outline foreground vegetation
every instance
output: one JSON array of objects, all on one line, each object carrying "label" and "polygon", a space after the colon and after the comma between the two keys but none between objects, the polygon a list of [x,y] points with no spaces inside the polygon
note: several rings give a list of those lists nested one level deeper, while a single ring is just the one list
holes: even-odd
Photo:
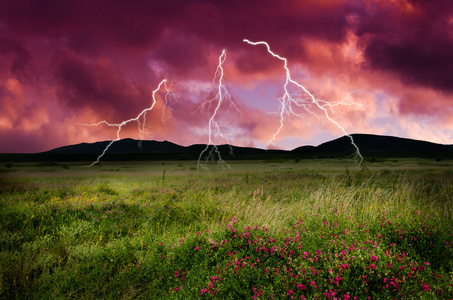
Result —
[{"label": "foreground vegetation", "polygon": [[261,299],[393,299],[398,298],[453,299],[453,162],[409,161],[381,161],[360,169],[350,161],[317,160],[313,161],[246,162],[232,163],[232,170],[197,170],[195,163],[184,162],[154,163],[110,163],[87,169],[77,165],[39,164],[17,164],[0,173],[0,298],[99,298],[240,299],[244,298]]}]

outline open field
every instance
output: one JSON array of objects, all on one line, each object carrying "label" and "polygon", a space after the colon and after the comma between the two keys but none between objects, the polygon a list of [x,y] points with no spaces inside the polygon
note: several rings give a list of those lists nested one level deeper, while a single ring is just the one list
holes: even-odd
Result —
[{"label": "open field", "polygon": [[180,299],[206,298],[211,299],[322,299],[326,298],[351,299],[453,299],[453,162],[418,159],[379,160],[359,168],[351,160],[318,159],[301,161],[283,160],[230,162],[231,170],[223,170],[214,164],[208,170],[198,169],[196,162],[108,162],[86,169],[81,163],[17,163],[0,167],[0,298],[49,298]]}]

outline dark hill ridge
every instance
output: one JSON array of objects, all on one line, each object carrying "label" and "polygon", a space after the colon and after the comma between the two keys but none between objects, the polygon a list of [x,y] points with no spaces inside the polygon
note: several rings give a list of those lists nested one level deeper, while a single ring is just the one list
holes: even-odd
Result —
[{"label": "dark hill ridge", "polygon": [[[114,154],[141,154],[145,153],[152,154],[188,154],[195,153],[200,154],[206,147],[206,145],[200,144],[196,144],[185,147],[171,142],[165,141],[140,141],[128,138],[114,142],[108,149],[107,153]],[[105,148],[112,141],[101,141],[103,142],[85,143],[61,147],[45,152],[43,153],[56,154],[101,154]],[[243,147],[231,146],[233,150],[233,154],[253,154],[257,153],[262,154],[267,152],[266,150],[248,147]],[[230,153],[230,145],[219,145],[218,148],[221,153]]]},{"label": "dark hill ridge", "polygon": [[[363,155],[368,156],[407,157],[405,156],[424,157],[429,157],[434,155],[447,156],[453,156],[453,145],[444,145],[423,141],[397,137],[366,134],[353,134],[352,137]],[[245,155],[249,156],[258,155],[286,155],[290,154],[303,156],[308,155],[343,157],[354,153],[355,149],[352,144],[349,136],[344,136],[317,146],[305,146],[299,147],[290,151],[284,150],[269,150],[247,147],[232,146],[234,156],[238,156]],[[206,147],[206,145],[198,144],[185,147],[166,141],[142,141],[139,148],[139,141],[132,139],[123,139],[112,144],[106,153],[111,154],[200,154]],[[104,141],[93,143],[84,143],[57,148],[44,153],[51,154],[100,154],[111,141]],[[219,149],[222,154],[226,154],[230,153],[230,149],[229,145],[219,145]]]},{"label": "dark hill ridge", "polygon": [[[352,136],[361,153],[366,156],[387,157],[432,157],[436,156],[443,157],[449,157],[453,156],[453,145],[446,145],[423,141],[397,137],[366,134],[353,134]],[[306,146],[297,148],[291,151],[294,153],[307,154],[312,153],[338,155],[342,153],[354,153],[355,149],[349,137],[344,136],[339,138],[322,144],[316,147],[308,148]]]},{"label": "dark hill ridge", "polygon": [[[356,145],[357,145],[362,152],[392,152],[407,151],[432,152],[453,151],[453,145],[445,145],[433,143],[425,141],[394,137],[390,136],[385,136],[365,134],[353,134],[352,136]],[[346,149],[353,151],[355,150],[349,137],[345,136],[322,144],[317,147],[320,151],[332,151],[337,148]]]},{"label": "dark hill ridge", "polygon": [[[110,153],[120,154],[124,153],[128,154],[141,153],[182,153],[186,152],[186,147],[178,145],[174,143],[166,141],[161,142],[157,141],[141,141],[141,149],[139,146],[139,141],[133,139],[127,138],[115,142],[110,146],[107,152]],[[103,151],[111,141],[101,141],[103,142],[87,143],[83,143],[61,147],[45,152],[51,154],[101,154]]]},{"label": "dark hill ridge", "polygon": [[[352,136],[362,155],[367,158],[397,158],[414,157],[436,159],[453,159],[453,145],[444,145],[423,141],[396,137],[365,134],[353,134]],[[217,146],[223,159],[238,160],[256,160],[330,158],[347,158],[354,154],[355,150],[348,136],[344,136],[317,146],[304,146],[291,150],[269,150],[247,147],[232,146],[232,156],[229,145],[223,145]],[[197,144],[185,147],[168,141],[142,141],[139,148],[139,141],[132,139],[122,139],[112,144],[102,159],[103,161],[160,160],[197,160],[200,154],[207,146],[202,144]],[[111,141],[103,141],[92,143],[84,143],[60,147],[46,152],[33,154],[0,154],[0,161],[94,161],[103,151]]]}]

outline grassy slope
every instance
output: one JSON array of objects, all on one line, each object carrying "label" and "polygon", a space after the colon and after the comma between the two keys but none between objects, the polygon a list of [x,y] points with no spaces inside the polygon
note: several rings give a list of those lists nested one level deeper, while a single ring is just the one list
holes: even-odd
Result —
[{"label": "grassy slope", "polygon": [[72,298],[161,298],[184,299],[198,297],[215,298],[290,297],[325,298],[334,294],[342,299],[349,296],[380,298],[414,297],[451,299],[452,295],[453,255],[451,244],[453,240],[452,161],[435,162],[424,160],[381,161],[361,170],[350,161],[330,160],[273,163],[251,162],[232,163],[231,170],[224,171],[212,166],[211,171],[197,171],[194,162],[107,163],[88,169],[76,164],[16,164],[0,173],[0,230],[0,298]]}]

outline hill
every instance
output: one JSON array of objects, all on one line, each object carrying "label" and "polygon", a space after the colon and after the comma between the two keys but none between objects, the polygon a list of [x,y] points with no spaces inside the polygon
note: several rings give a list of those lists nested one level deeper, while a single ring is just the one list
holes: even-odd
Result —
[{"label": "hill", "polygon": [[[352,136],[362,155],[368,158],[396,158],[413,157],[439,159],[453,159],[453,145],[444,145],[418,140],[388,136],[365,134],[353,134]],[[269,150],[247,147],[224,145],[217,146],[224,159],[249,160],[258,160],[320,158],[342,158],[349,157],[356,151],[348,135],[316,146],[303,146],[290,150]],[[199,144],[183,146],[167,141],[139,141],[132,139],[123,139],[112,144],[102,159],[103,161],[115,160],[196,160],[207,145]],[[46,152],[31,154],[0,154],[0,161],[92,161],[96,159],[111,141],[102,141],[93,143],[83,143],[56,148]]]},{"label": "hill", "polygon": [[[366,134],[353,134],[354,143],[358,146],[362,155],[369,157],[376,157],[399,158],[408,157],[431,158],[453,158],[453,145],[444,145],[425,141],[389,136],[385,136]],[[307,148],[306,146],[294,149],[291,153],[298,153],[302,155],[315,154],[331,157],[330,156],[338,157],[349,154],[354,153],[355,149],[351,142],[351,138],[344,136],[339,138],[322,144],[316,147]]]}]

